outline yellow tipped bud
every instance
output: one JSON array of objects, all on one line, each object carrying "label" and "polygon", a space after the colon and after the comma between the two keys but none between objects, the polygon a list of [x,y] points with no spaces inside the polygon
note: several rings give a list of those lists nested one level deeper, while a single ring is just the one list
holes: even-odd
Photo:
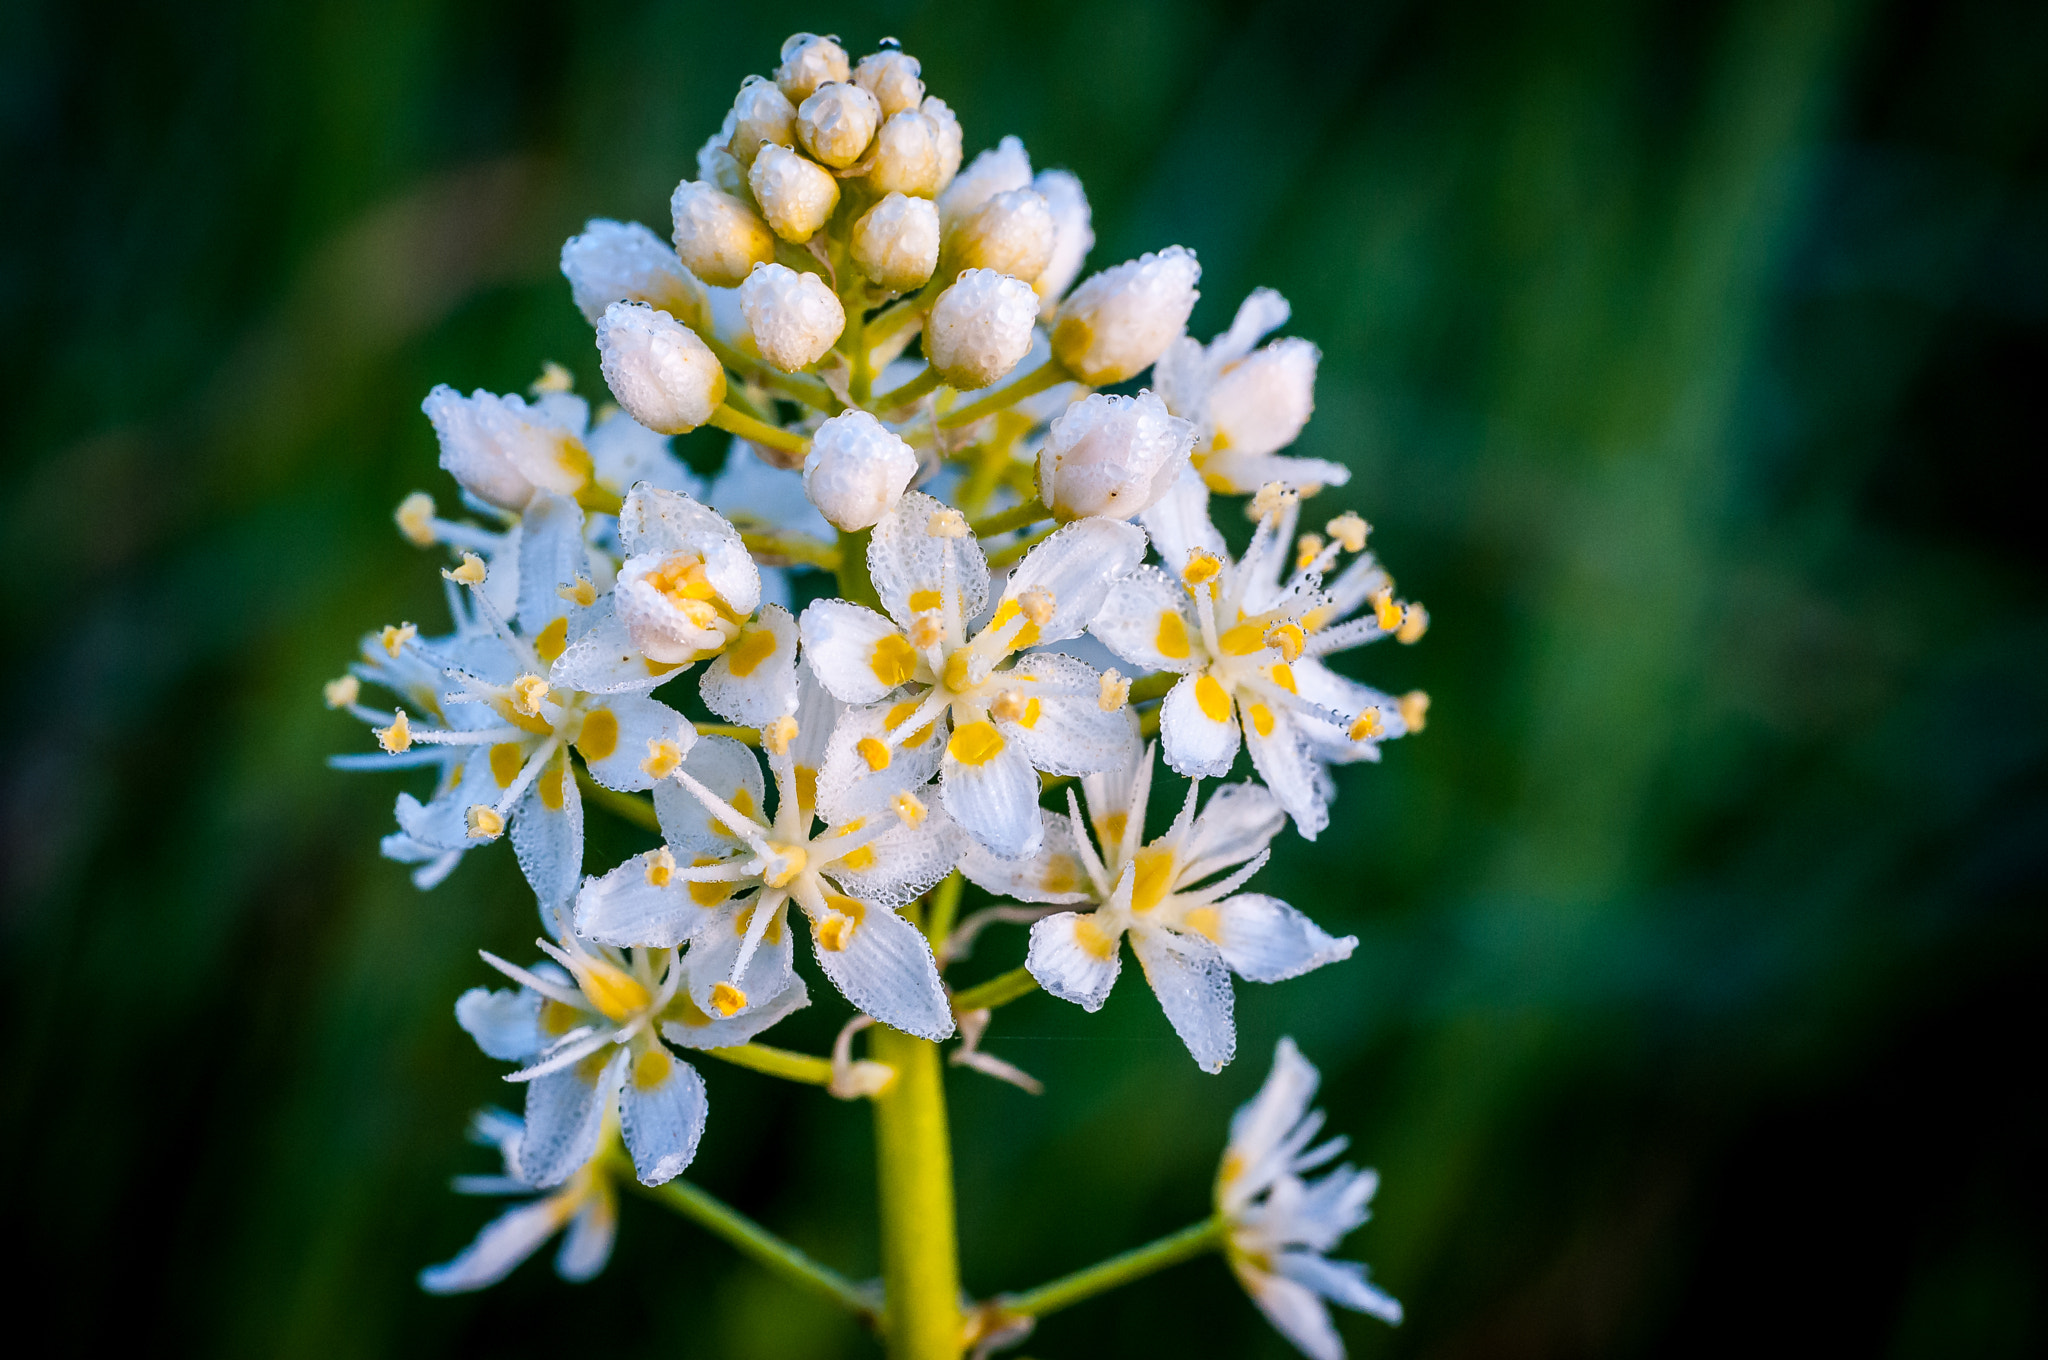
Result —
[{"label": "yellow tipped bud", "polygon": [[1397,640],[1404,644],[1412,644],[1420,640],[1427,630],[1429,622],[1428,611],[1418,602],[1411,602],[1405,607],[1403,619],[1396,633]]},{"label": "yellow tipped bud", "polygon": [[580,573],[572,584],[557,584],[556,593],[559,598],[583,607],[587,607],[593,604],[597,596],[597,592],[593,582]]},{"label": "yellow tipped bud", "polygon": [[444,569],[442,574],[447,579],[466,586],[481,586],[486,579],[487,569],[483,558],[474,552],[464,551],[460,565],[453,569]]},{"label": "yellow tipped bud", "polygon": [[417,636],[417,627],[409,622],[396,626],[386,626],[379,635],[379,642],[390,657],[395,658],[399,655],[405,644]]},{"label": "yellow tipped bud", "polygon": [[539,716],[540,710],[539,705],[547,696],[550,690],[548,682],[538,675],[529,674],[521,676],[513,682],[512,689],[513,693],[512,704],[516,710],[530,716]]},{"label": "yellow tipped bud", "polygon": [[1384,728],[1378,708],[1367,708],[1360,713],[1350,728],[1348,734],[1350,740],[1355,742],[1368,740],[1382,734]]},{"label": "yellow tipped bud", "polygon": [[323,685],[323,697],[327,707],[337,709],[355,704],[360,696],[360,681],[354,675],[344,675]]},{"label": "yellow tipped bud", "polygon": [[1319,535],[1311,533],[1300,536],[1297,546],[1296,565],[1297,569],[1305,569],[1315,561],[1325,547],[1325,540]]},{"label": "yellow tipped bud", "polygon": [[466,822],[469,838],[487,840],[495,839],[504,832],[505,818],[493,808],[486,805],[473,805],[467,810]]},{"label": "yellow tipped bud", "polygon": [[1098,697],[1098,706],[1101,711],[1114,712],[1124,707],[1128,701],[1131,684],[1130,680],[1122,676],[1112,668],[1101,676]]},{"label": "yellow tipped bud", "polygon": [[668,886],[677,867],[676,861],[668,847],[664,845],[646,856],[646,879],[649,884],[656,887]]},{"label": "yellow tipped bud", "polygon": [[393,723],[386,727],[373,730],[379,744],[384,751],[391,754],[399,754],[408,750],[412,742],[409,720],[406,713],[401,709],[395,711]]},{"label": "yellow tipped bud", "polygon": [[1403,721],[1409,733],[1418,733],[1425,729],[1426,717],[1430,704],[1430,696],[1424,691],[1414,690],[1401,697],[1399,707]]},{"label": "yellow tipped bud", "polygon": [[905,791],[897,794],[893,801],[894,810],[899,819],[905,824],[914,828],[921,825],[929,813],[926,805],[912,793]]},{"label": "yellow tipped bud", "polygon": [[964,515],[957,509],[946,508],[932,515],[927,523],[927,532],[930,537],[957,538],[966,536],[970,530]]},{"label": "yellow tipped bud", "polygon": [[1403,610],[1393,599],[1391,590],[1382,590],[1374,597],[1372,602],[1378,625],[1384,632],[1393,633],[1401,626],[1403,619]]},{"label": "yellow tipped bud", "polygon": [[787,754],[791,744],[798,734],[798,724],[792,716],[784,715],[761,727],[762,744],[770,753],[778,756]]},{"label": "yellow tipped bud", "polygon": [[1326,524],[1326,532],[1346,550],[1355,553],[1363,550],[1370,527],[1356,512],[1347,511]]},{"label": "yellow tipped bud", "polygon": [[682,761],[683,753],[679,744],[671,740],[658,738],[649,740],[647,744],[649,755],[641,764],[642,770],[652,778],[659,780],[673,773]]},{"label": "yellow tipped bud", "polygon": [[1305,647],[1306,633],[1299,624],[1292,622],[1276,623],[1265,635],[1266,644],[1280,649],[1284,661],[1291,663],[1300,656]]},{"label": "yellow tipped bud", "polygon": [[437,540],[432,523],[436,509],[434,499],[425,492],[415,492],[405,498],[398,506],[394,517],[403,536],[416,545],[422,547],[432,546]]},{"label": "yellow tipped bud", "polygon": [[748,998],[742,990],[728,982],[721,981],[714,986],[711,999],[713,1007],[722,1016],[728,1018],[745,1009],[748,1003]]},{"label": "yellow tipped bud", "polygon": [[1181,573],[1183,581],[1190,587],[1200,586],[1217,578],[1223,568],[1222,560],[1214,554],[1198,548],[1189,553],[1188,560]]}]

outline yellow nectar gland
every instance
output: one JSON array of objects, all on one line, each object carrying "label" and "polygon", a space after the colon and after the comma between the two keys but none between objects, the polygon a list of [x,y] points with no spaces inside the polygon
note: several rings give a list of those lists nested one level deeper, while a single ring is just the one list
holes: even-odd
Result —
[{"label": "yellow nectar gland", "polygon": [[470,806],[466,814],[467,833],[470,838],[485,840],[495,839],[504,832],[504,817],[493,808],[479,804]]},{"label": "yellow nectar gland", "polygon": [[[714,880],[692,880],[688,882],[688,892],[693,902],[702,907],[715,907],[732,896],[738,886],[735,880]],[[717,856],[701,855],[693,858],[691,867],[701,869],[724,863]]]},{"label": "yellow nectar gland", "polygon": [[815,937],[820,949],[836,952],[844,950],[851,942],[854,932],[865,917],[866,907],[856,899],[838,894],[827,895],[825,901],[832,914],[817,924]]},{"label": "yellow nectar gland", "polygon": [[464,551],[460,565],[452,570],[444,569],[443,574],[446,579],[465,586],[480,586],[485,582],[487,574],[486,564],[481,556],[473,552]]},{"label": "yellow nectar gland", "polygon": [[1270,736],[1275,726],[1275,718],[1270,708],[1264,703],[1255,701],[1248,706],[1247,714],[1256,734],[1262,738]]},{"label": "yellow nectar gland", "polygon": [[1370,527],[1364,519],[1355,512],[1348,511],[1328,522],[1325,528],[1331,538],[1338,542],[1349,552],[1356,553],[1363,550]]},{"label": "yellow nectar gland", "polygon": [[1041,710],[1040,701],[1034,696],[1027,695],[1022,691],[1013,689],[1000,692],[990,710],[995,718],[1018,723],[1028,728],[1034,727]]},{"label": "yellow nectar gland", "polygon": [[726,664],[731,674],[738,678],[747,678],[776,652],[778,644],[774,633],[768,628],[744,628],[735,643],[725,653]]},{"label": "yellow nectar gland", "polygon": [[1204,674],[1196,680],[1194,693],[1197,704],[1202,713],[1212,722],[1223,722],[1229,717],[1231,706],[1230,695],[1212,675]]},{"label": "yellow nectar gland", "polygon": [[1305,648],[1306,633],[1298,623],[1284,622],[1273,625],[1265,635],[1266,644],[1277,648],[1281,653],[1284,661],[1291,663],[1299,658]]},{"label": "yellow nectar gland", "polygon": [[540,704],[548,695],[550,688],[548,682],[538,675],[529,674],[521,676],[512,683],[512,705],[518,712],[531,716],[540,716]]},{"label": "yellow nectar gland", "polygon": [[391,754],[399,754],[407,751],[412,743],[409,720],[403,709],[394,711],[394,720],[389,726],[375,730],[374,734],[383,750]]},{"label": "yellow nectar gland", "polygon": [[897,793],[893,801],[893,807],[896,815],[903,823],[914,828],[921,825],[928,814],[928,809],[924,803],[908,791]]},{"label": "yellow nectar gland", "polygon": [[984,720],[965,724],[952,734],[947,749],[952,758],[963,764],[981,766],[996,758],[1005,749],[1006,741],[992,723]]},{"label": "yellow nectar gland", "polygon": [[573,390],[573,377],[568,370],[558,363],[551,361],[543,362],[541,374],[530,387],[530,392],[536,396],[552,393],[565,393]]},{"label": "yellow nectar gland", "polygon": [[669,1053],[658,1044],[652,1044],[635,1059],[632,1070],[632,1079],[636,1089],[647,1090],[661,1086],[669,1077],[674,1061]]},{"label": "yellow nectar gland", "polygon": [[1182,616],[1176,610],[1163,610],[1160,615],[1154,642],[1155,647],[1163,657],[1176,660],[1187,658],[1190,654],[1189,634]]},{"label": "yellow nectar gland", "polygon": [[1349,729],[1348,736],[1350,740],[1356,742],[1368,740],[1382,734],[1384,728],[1378,708],[1367,708],[1360,713]]},{"label": "yellow nectar gland", "polygon": [[748,998],[742,990],[728,982],[721,981],[715,985],[712,991],[711,1002],[714,1009],[722,1016],[729,1018],[744,1009],[748,1003]]},{"label": "yellow nectar gland", "polygon": [[403,499],[396,510],[394,518],[403,536],[418,547],[431,547],[437,540],[432,523],[435,513],[435,501],[425,492],[415,492]]},{"label": "yellow nectar gland", "polygon": [[941,591],[934,589],[922,589],[911,592],[908,598],[908,606],[913,613],[922,613],[940,610],[943,603],[943,596]]},{"label": "yellow nectar gland", "polygon": [[543,662],[552,662],[566,650],[568,620],[566,615],[554,620],[544,627],[534,638],[535,651]]},{"label": "yellow nectar gland", "polygon": [[807,853],[800,845],[771,843],[769,848],[775,859],[766,872],[763,881],[769,888],[783,888],[803,871],[807,863]]},{"label": "yellow nectar gland", "polygon": [[1105,672],[1100,679],[1098,698],[1098,708],[1105,713],[1121,710],[1128,702],[1131,682],[1112,669]]},{"label": "yellow nectar gland", "polygon": [[1403,611],[1393,598],[1391,590],[1382,590],[1372,600],[1376,620],[1382,632],[1393,633],[1400,627],[1403,621]]},{"label": "yellow nectar gland", "polygon": [[967,536],[971,530],[964,516],[958,509],[946,508],[932,515],[927,524],[927,532],[930,537],[955,538]]},{"label": "yellow nectar gland", "polygon": [[1117,949],[1118,937],[1103,928],[1092,914],[1077,917],[1074,922],[1073,931],[1076,943],[1088,954],[1100,961],[1106,961],[1114,957]]},{"label": "yellow nectar gland", "polygon": [[652,998],[646,987],[629,973],[602,958],[586,955],[576,959],[574,968],[580,988],[593,1005],[611,1021],[620,1022],[649,1005]]},{"label": "yellow nectar gland", "polygon": [[651,886],[663,887],[669,884],[677,867],[673,854],[667,846],[662,846],[646,855],[646,880]]},{"label": "yellow nectar gland", "polygon": [[1405,607],[1403,619],[1396,633],[1397,640],[1403,644],[1411,645],[1420,640],[1427,630],[1429,623],[1429,617],[1426,609],[1418,602],[1411,602]]},{"label": "yellow nectar gland", "polygon": [[1191,551],[1181,574],[1183,582],[1191,588],[1205,584],[1215,579],[1222,570],[1222,560],[1215,555],[1199,548]]},{"label": "yellow nectar gland", "polygon": [[379,640],[388,655],[394,659],[398,656],[406,643],[417,637],[417,627],[409,622],[396,626],[387,626],[380,631]]},{"label": "yellow nectar gland", "polygon": [[1304,569],[1311,565],[1320,554],[1325,546],[1325,540],[1319,535],[1311,533],[1301,535],[1298,540],[1295,564],[1297,569]]},{"label": "yellow nectar gland", "polygon": [[878,772],[888,768],[892,759],[890,750],[884,742],[873,736],[865,736],[856,743],[856,751],[868,766],[871,772]]},{"label": "yellow nectar gland", "polygon": [[331,709],[340,709],[354,704],[359,700],[361,687],[358,678],[352,675],[344,675],[323,685],[323,697],[327,707]]},{"label": "yellow nectar gland", "polygon": [[1430,704],[1430,697],[1425,691],[1417,690],[1402,696],[1399,702],[1400,712],[1405,726],[1410,733],[1418,733],[1425,729],[1426,717]]},{"label": "yellow nectar gland", "polygon": [[1218,638],[1218,646],[1225,655],[1244,656],[1264,649],[1267,644],[1263,627],[1257,621],[1245,621],[1237,624],[1224,631]]},{"label": "yellow nectar gland", "polygon": [[641,764],[641,769],[653,779],[664,779],[678,768],[683,758],[682,749],[676,741],[658,737],[647,742],[648,756]]},{"label": "yellow nectar gland", "polygon": [[761,730],[762,745],[771,753],[778,756],[787,754],[790,746],[798,734],[798,724],[792,716],[784,715],[763,726]]},{"label": "yellow nectar gland", "polygon": [[572,583],[556,585],[556,593],[559,598],[583,607],[588,607],[595,602],[597,592],[593,582],[588,578],[579,574]]},{"label": "yellow nectar gland", "polygon": [[1214,906],[1204,906],[1187,911],[1183,922],[1184,926],[1220,944],[1220,910]]},{"label": "yellow nectar gland", "polygon": [[901,634],[892,632],[878,639],[872,651],[869,662],[871,671],[880,683],[892,688],[909,682],[914,676],[918,657],[915,648]]},{"label": "yellow nectar gland", "polygon": [[1133,858],[1134,876],[1132,899],[1132,911],[1141,913],[1149,911],[1156,907],[1171,890],[1176,866],[1171,846],[1154,843],[1139,850]]}]

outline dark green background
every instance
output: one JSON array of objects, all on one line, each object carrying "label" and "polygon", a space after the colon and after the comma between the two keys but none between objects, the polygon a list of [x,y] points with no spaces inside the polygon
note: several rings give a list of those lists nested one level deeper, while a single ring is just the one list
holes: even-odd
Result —
[{"label": "dark green background", "polygon": [[[1226,1120],[1287,1032],[1325,1069],[1332,1121],[1385,1176],[1378,1218],[1347,1244],[1410,1309],[1405,1327],[1343,1323],[1360,1356],[2023,1355],[2043,1348],[2042,886],[2048,877],[2048,619],[2034,466],[2048,447],[2048,10],[2035,3],[1180,5],[1116,0],[1091,5],[10,5],[0,20],[4,532],[4,1190],[16,1325],[57,1328],[66,1351],[121,1335],[203,1354],[867,1355],[860,1333],[650,1206],[627,1204],[614,1267],[579,1289],[534,1264],[482,1297],[429,1300],[411,1277],[467,1240],[486,1211],[443,1185],[488,1160],[458,1138],[471,1106],[514,1096],[451,1021],[482,944],[523,958],[535,921],[508,854],[482,853],[430,896],[373,853],[397,786],[321,765],[365,737],[318,701],[366,625],[441,617],[432,566],[392,531],[391,506],[415,486],[448,495],[418,401],[435,381],[516,391],[551,357],[597,385],[589,336],[553,266],[560,241],[596,213],[653,222],[738,83],[798,27],[903,39],[980,148],[1009,131],[1089,185],[1103,264],[1178,240],[1202,255],[1205,336],[1254,284],[1278,286],[1326,357],[1305,453],[1347,460],[1379,548],[1437,622],[1421,647],[1367,651],[1357,673],[1436,696],[1428,733],[1345,775],[1335,828],[1317,845],[1285,840],[1265,882],[1363,943],[1351,962],[1277,988],[1240,987],[1243,1056],[1219,1078],[1194,1069],[1133,974],[1098,1018],[1037,996],[1002,1014],[990,1046],[1049,1081],[1041,1100],[969,1075],[953,1079],[967,1284],[978,1292],[1027,1285],[1200,1216]],[[707,1061],[713,1117],[694,1176],[825,1258],[863,1274],[875,1266],[865,1113]],[[1202,1262],[1048,1321],[1028,1354],[1283,1355],[1217,1263]],[[778,1038],[822,1045],[845,1012],[829,995]],[[1016,934],[991,939],[979,968],[1013,961]],[[605,826],[592,865],[636,842]]]}]

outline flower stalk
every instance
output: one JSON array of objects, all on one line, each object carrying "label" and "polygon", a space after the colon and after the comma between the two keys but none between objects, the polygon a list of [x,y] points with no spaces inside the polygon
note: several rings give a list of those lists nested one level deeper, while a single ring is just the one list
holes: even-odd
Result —
[{"label": "flower stalk", "polygon": [[949,1136],[938,1045],[883,1026],[875,1026],[870,1048],[873,1059],[893,1065],[899,1076],[888,1091],[874,1098],[877,1165],[884,1290],[884,1333],[891,1360],[958,1360],[963,1336]]}]

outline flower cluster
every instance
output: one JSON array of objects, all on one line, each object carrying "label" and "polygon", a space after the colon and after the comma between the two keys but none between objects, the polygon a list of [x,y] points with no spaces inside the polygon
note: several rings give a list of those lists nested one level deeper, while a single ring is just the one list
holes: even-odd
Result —
[{"label": "flower cluster", "polygon": [[[1125,940],[1195,1062],[1215,1072],[1234,1056],[1231,977],[1273,983],[1347,957],[1353,948],[1277,897],[1243,890],[1286,825],[1311,840],[1328,825],[1332,764],[1378,759],[1383,742],[1422,728],[1427,697],[1385,695],[1331,669],[1330,657],[1381,638],[1419,639],[1428,616],[1397,597],[1354,512],[1303,533],[1304,498],[1347,479],[1342,465],[1283,454],[1311,415],[1318,351],[1304,340],[1259,341],[1289,318],[1285,300],[1261,288],[1207,346],[1185,335],[1201,269],[1179,245],[1080,277],[1094,241],[1082,185],[1007,138],[963,165],[963,129],[910,56],[888,45],[854,63],[834,39],[799,34],[771,76],[750,78],[672,199],[669,242],[641,224],[595,220],[562,248],[561,264],[611,400],[595,414],[553,364],[526,395],[435,388],[423,403],[463,509],[448,517],[422,492],[398,508],[403,535],[443,554],[451,628],[432,636],[409,621],[375,630],[326,698],[371,726],[376,750],[335,761],[354,769],[432,769],[432,789],[399,794],[384,852],[431,889],[470,852],[507,839],[539,904],[538,961],[484,959],[512,985],[462,995],[457,1020],[525,1089],[524,1119],[490,1115],[478,1135],[502,1151],[505,1174],[469,1188],[536,1193],[423,1283],[439,1291],[486,1285],[565,1225],[562,1273],[587,1277],[609,1253],[616,1180],[661,1185],[689,1165],[706,1124],[706,1085],[686,1054],[738,1050],[810,999],[794,960],[799,917],[819,971],[860,1016],[929,1041],[965,1034],[957,1060],[1029,1083],[978,1048],[987,1008],[958,1004],[942,973],[991,921],[1030,922],[1025,980],[1092,1012],[1112,990]],[[1299,1297],[1305,1288],[1365,1307],[1287,1244],[1322,1239],[1280,1221],[1362,1213],[1356,1182],[1319,1192],[1297,1180],[1302,1061],[1283,1047],[1280,1072],[1233,1136],[1259,1171],[1226,1171],[1218,1194],[1241,1222],[1230,1256],[1263,1308],[1312,1354],[1334,1353]],[[585,864],[585,801],[657,831],[655,847],[613,866]],[[671,439],[703,425],[732,435],[721,469],[706,480],[684,466]],[[1190,783],[1170,826],[1146,835],[1157,755]],[[956,873],[1003,901],[957,924],[932,892]],[[1214,496],[1248,496],[1249,542],[1235,555],[1211,515]],[[855,1074],[843,1039],[832,1069],[835,1094],[872,1094],[889,1073]],[[1230,774],[1243,745],[1256,779],[1201,788]],[[1097,391],[1151,371],[1151,385],[1128,395]]]}]

